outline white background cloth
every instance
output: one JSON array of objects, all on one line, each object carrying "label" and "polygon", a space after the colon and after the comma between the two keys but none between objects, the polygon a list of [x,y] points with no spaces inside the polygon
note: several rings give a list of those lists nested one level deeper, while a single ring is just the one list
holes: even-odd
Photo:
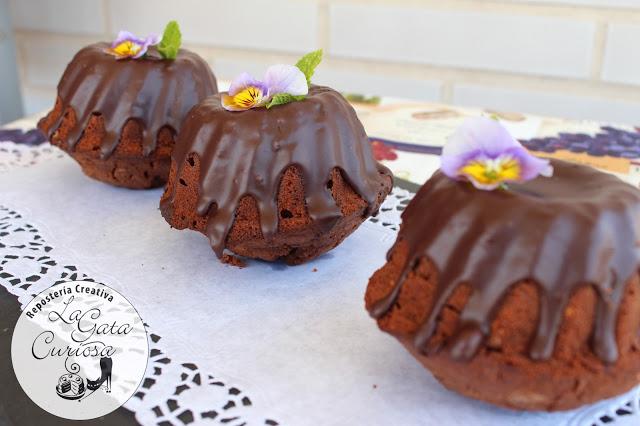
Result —
[{"label": "white background cloth", "polygon": [[[552,414],[515,412],[496,408],[447,391],[390,336],[380,331],[364,309],[363,297],[369,276],[384,263],[385,253],[395,239],[395,231],[381,223],[400,222],[396,204],[407,195],[400,190],[386,203],[383,221],[365,223],[338,248],[310,263],[295,267],[252,261],[244,270],[219,263],[204,237],[196,232],[172,230],[157,211],[161,190],[135,191],[111,187],[85,177],[73,161],[50,147],[28,148],[0,142],[0,147],[13,147],[27,157],[32,150],[50,150],[28,165],[17,163],[8,148],[0,156],[0,205],[4,207],[4,222],[15,225],[0,240],[7,246],[0,249],[0,263],[7,254],[23,255],[20,239],[27,238],[15,230],[30,224],[52,249],[46,255],[54,259],[61,271],[68,265],[122,293],[136,308],[152,333],[162,338],[151,345],[161,354],[152,355],[147,374],[154,382],[142,399],[133,397],[126,405],[144,425],[166,420],[179,424],[175,415],[188,408],[198,422],[208,422],[199,415],[213,405],[226,403],[235,388],[252,401],[249,406],[235,398],[236,407],[225,410],[239,415],[235,424],[262,425],[268,418],[282,425],[411,425],[538,426],[547,425],[586,426],[603,424],[598,419],[606,413],[616,418],[615,426],[640,424],[639,391],[577,411]],[[59,276],[44,276],[26,291],[0,277],[0,284],[19,296],[24,306],[32,293],[53,284]],[[32,274],[30,263],[24,259],[3,265],[15,276]],[[635,414],[616,416],[614,411],[630,401]],[[175,395],[176,386],[189,382],[190,388]],[[174,399],[180,408],[171,413],[169,400]],[[200,384],[190,380],[200,373]],[[159,362],[166,357],[171,363]]]}]

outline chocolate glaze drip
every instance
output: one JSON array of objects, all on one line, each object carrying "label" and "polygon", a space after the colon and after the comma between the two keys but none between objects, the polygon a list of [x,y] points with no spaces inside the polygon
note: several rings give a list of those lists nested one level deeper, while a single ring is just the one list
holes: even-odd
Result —
[{"label": "chocolate glaze drip", "polygon": [[[189,110],[207,96],[217,93],[216,80],[205,61],[193,52],[181,49],[174,61],[162,59],[154,47],[150,48],[145,59],[117,59],[104,51],[110,46],[106,43],[96,43],[80,50],[67,67],[58,85],[58,93],[64,112],[69,106],[75,111],[77,122],[68,135],[68,149],[73,150],[92,114],[102,114],[106,131],[101,146],[101,157],[105,158],[112,154],[117,146],[122,128],[129,119],[138,119],[143,125],[143,155],[148,156],[155,150],[157,134],[162,127],[169,126],[178,133],[182,121]],[[63,118],[63,113],[51,128],[49,138],[57,130]]]},{"label": "chocolate glaze drip", "polygon": [[[278,230],[277,194],[282,175],[289,166],[297,166],[303,175],[307,209],[312,220],[328,228],[342,215],[327,186],[332,169],[338,166],[346,180],[368,204],[367,216],[372,214],[380,188],[390,171],[374,160],[367,136],[353,109],[339,93],[327,87],[312,86],[306,100],[270,108],[258,108],[240,112],[229,112],[222,108],[219,95],[209,97],[190,112],[179,135],[172,157],[178,168],[177,176],[182,175],[182,169],[191,154],[196,154],[200,160],[199,197],[197,208],[198,214],[205,215],[214,207],[209,215],[206,230],[213,249],[218,257],[222,257],[227,235],[234,221],[236,207],[243,196],[250,195],[256,200],[259,211],[263,236],[267,239]],[[161,203],[162,210],[171,209],[175,192]]]},{"label": "chocolate glaze drip", "polygon": [[433,261],[438,271],[435,305],[415,336],[415,345],[422,351],[435,330],[438,316],[445,303],[459,284],[465,283],[471,286],[472,293],[459,318],[459,328],[452,340],[451,353],[455,359],[467,360],[474,356],[490,328],[492,317],[511,286],[522,280],[533,280],[540,288],[540,317],[529,355],[534,359],[547,359],[553,354],[555,342],[568,300],[577,288],[584,285],[593,285],[598,295],[597,314],[592,342],[593,351],[604,361],[611,363],[617,359],[616,324],[618,310],[628,279],[638,271],[640,256],[638,236],[640,229],[640,191],[611,175],[587,167],[553,160],[555,172],[552,178],[539,177],[527,183],[509,186],[509,190],[482,191],[474,189],[469,183],[455,181],[438,172],[421,188],[402,215],[403,221],[396,245],[402,240],[408,244],[409,256],[392,291],[370,309],[374,317],[381,317],[392,307],[408,274],[423,256]]}]

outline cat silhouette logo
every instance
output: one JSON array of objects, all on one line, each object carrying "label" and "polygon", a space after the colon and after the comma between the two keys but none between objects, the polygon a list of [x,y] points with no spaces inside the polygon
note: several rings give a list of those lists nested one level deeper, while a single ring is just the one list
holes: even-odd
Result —
[{"label": "cat silhouette logo", "polygon": [[[105,392],[111,393],[111,381],[113,362],[110,357],[102,357],[100,361],[101,376],[95,380],[91,380],[87,379],[86,388],[85,387],[84,380],[80,375],[70,372],[59,377],[56,389],[58,396],[64,399],[77,400],[81,400],[85,397],[90,395],[101,387],[105,387]],[[92,392],[85,395],[85,388]]]},{"label": "cat silhouette logo", "polygon": [[53,414],[67,419],[82,420],[103,416],[123,405],[135,392],[143,379],[148,358],[148,343],[145,327],[136,310],[121,294],[106,285],[85,281],[56,284],[34,298],[23,311],[14,330],[11,350],[14,370],[22,389],[40,407]]},{"label": "cat silhouette logo", "polygon": [[100,360],[101,377],[96,380],[87,380],[87,389],[94,391],[100,388],[101,385],[106,382],[105,388],[107,393],[111,393],[111,381],[112,369],[113,363],[111,358],[107,357],[103,357]]}]

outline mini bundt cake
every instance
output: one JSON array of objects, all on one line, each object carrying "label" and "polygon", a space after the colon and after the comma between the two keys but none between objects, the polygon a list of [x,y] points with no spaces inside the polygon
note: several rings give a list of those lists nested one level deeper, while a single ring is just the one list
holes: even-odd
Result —
[{"label": "mini bundt cake", "polygon": [[216,80],[206,62],[195,53],[181,48],[173,60],[161,58],[156,47],[150,47],[146,55],[137,59],[117,59],[108,52],[110,44],[98,43],[82,48],[67,67],[59,83],[57,99],[53,110],[37,124],[52,143],[68,153],[80,164],[84,173],[92,178],[114,185],[132,188],[148,188],[161,186],[167,181],[170,165],[170,154],[174,144],[175,135],[190,108],[208,96],[217,93]]},{"label": "mini bundt cake", "polygon": [[365,296],[366,307],[381,329],[396,337],[444,386],[467,396],[505,407],[530,410],[566,410],[625,392],[640,382],[640,285],[639,274],[640,191],[613,176],[582,166],[553,160],[554,177],[538,177],[527,182],[510,184],[508,190],[480,191],[467,182],[454,180],[439,171],[422,187],[404,211],[398,238],[388,254],[388,262],[371,277]]},{"label": "mini bundt cake", "polygon": [[270,261],[281,259],[290,264],[298,264],[310,260],[335,247],[370,215],[375,214],[392,186],[392,177],[389,170],[374,160],[368,138],[353,109],[339,93],[327,87],[311,86],[305,100],[269,108],[258,108],[240,112],[231,112],[223,108],[220,94],[210,97],[190,111],[183,125],[173,154],[169,180],[161,202],[162,216],[175,228],[196,230],[207,236],[216,255],[221,258],[226,248],[238,255]]}]

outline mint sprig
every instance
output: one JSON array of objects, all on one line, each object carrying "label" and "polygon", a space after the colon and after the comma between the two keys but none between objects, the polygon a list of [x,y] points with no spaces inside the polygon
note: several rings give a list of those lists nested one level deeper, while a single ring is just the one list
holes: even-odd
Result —
[{"label": "mint sprig", "polygon": [[174,60],[176,58],[182,42],[182,35],[178,23],[175,21],[170,21],[165,28],[162,38],[157,48],[158,51],[164,59]]},{"label": "mint sprig", "polygon": [[273,96],[270,101],[266,106],[267,110],[274,106],[286,104],[295,101],[300,101],[305,99],[307,95],[302,95],[296,96],[286,93],[280,93]]},{"label": "mint sprig", "polygon": [[[295,65],[305,76],[308,86],[311,86],[311,79],[314,73],[315,69],[320,63],[322,59],[322,49],[320,49],[303,56]],[[287,93],[279,93],[274,95],[266,105],[266,109],[270,109],[272,107],[285,104],[296,101],[301,101],[305,99],[306,95],[295,96]]]},{"label": "mint sprig", "polygon": [[321,62],[323,53],[322,48],[313,52],[311,52],[305,55],[297,62],[295,66],[305,75],[307,82],[308,86],[312,85],[311,84],[311,79],[314,73],[315,69]]}]

